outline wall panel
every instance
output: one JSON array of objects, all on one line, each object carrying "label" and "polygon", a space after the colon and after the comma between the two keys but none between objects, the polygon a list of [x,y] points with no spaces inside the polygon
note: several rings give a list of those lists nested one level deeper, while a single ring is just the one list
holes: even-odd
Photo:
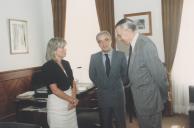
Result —
[{"label": "wall panel", "polygon": [[40,69],[40,67],[32,67],[34,68],[29,68],[25,69],[17,70],[2,72],[0,72],[0,110],[0,121],[13,121],[15,118],[16,108],[14,100],[15,101],[17,95],[27,91],[30,90],[31,86],[31,78],[33,73],[39,71]]}]

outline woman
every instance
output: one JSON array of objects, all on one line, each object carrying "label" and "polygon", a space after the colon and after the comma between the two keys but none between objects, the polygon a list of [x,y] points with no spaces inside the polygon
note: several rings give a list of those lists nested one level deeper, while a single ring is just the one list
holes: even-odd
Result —
[{"label": "woman", "polygon": [[76,98],[76,84],[74,80],[72,70],[68,61],[62,59],[66,56],[66,41],[61,38],[53,38],[48,42],[46,54],[46,58],[47,62],[43,65],[42,69],[45,77],[45,81],[48,86],[48,91],[47,112],[47,118],[48,124],[50,128],[77,128],[77,120],[75,108],[78,103],[78,101]]}]

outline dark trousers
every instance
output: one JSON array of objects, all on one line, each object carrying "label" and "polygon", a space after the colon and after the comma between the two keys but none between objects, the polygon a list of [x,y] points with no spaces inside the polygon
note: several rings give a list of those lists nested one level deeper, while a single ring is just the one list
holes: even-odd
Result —
[{"label": "dark trousers", "polygon": [[111,107],[101,108],[100,111],[100,115],[102,123],[102,127],[105,128],[113,128],[113,119],[115,119],[115,122],[116,128],[126,128],[125,111],[124,107],[116,106],[118,107]]},{"label": "dark trousers", "polygon": [[162,126],[162,113],[155,113],[157,114],[149,115],[138,115],[137,113],[138,121],[140,128],[161,128]]},{"label": "dark trousers", "polygon": [[129,117],[129,121],[132,122],[134,116],[135,117],[136,116],[135,111],[135,109],[133,97],[131,90],[131,88],[130,87],[126,87],[125,90],[126,105],[126,111]]}]

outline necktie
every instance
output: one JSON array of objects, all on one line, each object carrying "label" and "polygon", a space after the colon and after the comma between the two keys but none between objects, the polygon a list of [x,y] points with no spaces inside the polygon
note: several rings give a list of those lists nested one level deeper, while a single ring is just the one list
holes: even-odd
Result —
[{"label": "necktie", "polygon": [[130,82],[129,78],[129,74],[128,73],[129,69],[130,59],[132,52],[132,46],[130,44],[129,49],[129,54],[127,66],[127,77],[125,85],[126,83],[126,85],[129,84],[129,80]]},{"label": "necktie", "polygon": [[108,54],[104,54],[106,58],[105,63],[106,68],[106,72],[107,76],[109,76],[110,70],[110,60],[108,56]]},{"label": "necktie", "polygon": [[[130,60],[132,52],[132,47],[130,43],[129,49],[129,53],[128,62],[127,69],[129,69]],[[128,75],[128,72],[127,73]]]},{"label": "necktie", "polygon": [[[132,121],[132,119],[134,115],[134,110],[135,112],[133,97],[130,86],[129,87],[125,89],[126,103],[126,110],[128,114],[130,121],[131,123]],[[129,68],[130,60],[132,52],[132,47],[130,43],[129,48],[129,55],[128,59],[127,72],[127,83],[128,85],[130,81],[128,72]]]}]

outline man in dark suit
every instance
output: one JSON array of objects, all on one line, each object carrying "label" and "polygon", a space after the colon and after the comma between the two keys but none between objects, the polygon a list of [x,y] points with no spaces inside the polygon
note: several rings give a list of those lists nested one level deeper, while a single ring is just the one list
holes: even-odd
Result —
[{"label": "man in dark suit", "polygon": [[157,50],[154,44],[149,38],[142,35],[138,33],[136,29],[136,25],[132,20],[128,19],[121,19],[116,25],[116,35],[119,40],[126,44],[131,45],[132,49],[129,66],[128,73],[129,81],[129,85],[131,88],[133,96],[135,106],[136,110],[136,113],[140,127],[141,128],[161,128],[161,121],[163,106],[164,104],[167,100],[167,85],[168,87],[167,75],[166,71],[158,56],[157,51]]},{"label": "man in dark suit", "polygon": [[125,55],[121,52],[113,50],[111,46],[112,41],[110,33],[106,31],[101,31],[101,32],[97,34],[96,39],[101,49],[101,51],[97,53],[92,55],[90,60],[89,73],[90,78],[94,84],[97,88],[97,94],[98,102],[100,109],[103,128],[112,128],[112,121],[113,117],[115,118],[116,122],[116,127],[119,128],[126,128],[125,115],[124,94],[124,88],[123,83],[125,82],[127,71],[127,64]]}]

